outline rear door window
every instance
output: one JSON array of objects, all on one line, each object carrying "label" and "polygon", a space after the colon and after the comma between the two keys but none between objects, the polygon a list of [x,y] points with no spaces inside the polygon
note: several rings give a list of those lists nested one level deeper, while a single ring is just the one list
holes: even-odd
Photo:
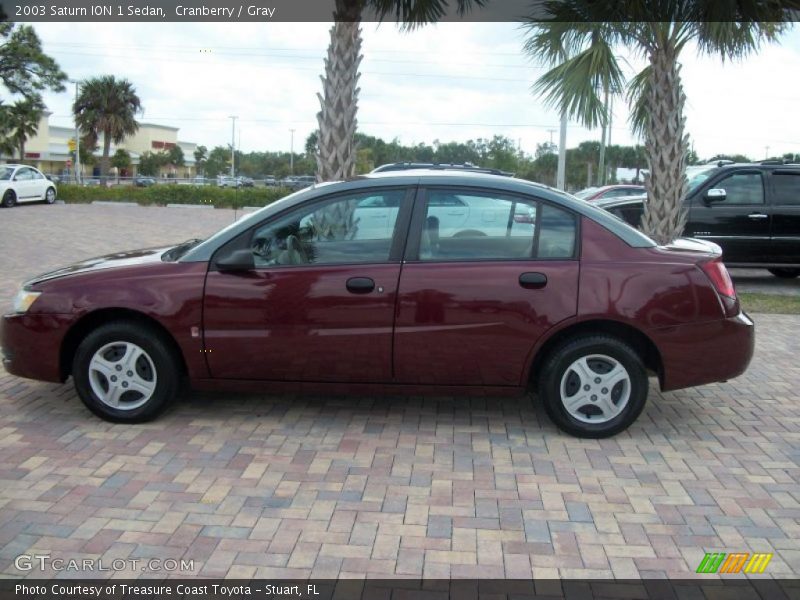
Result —
[{"label": "rear door window", "polygon": [[575,255],[576,221],[573,214],[562,209],[536,200],[486,192],[465,192],[458,190],[432,189],[428,191],[419,243],[419,260],[426,261],[527,259],[544,258],[571,258]]},{"label": "rear door window", "polygon": [[794,172],[778,171],[772,174],[772,180],[774,192],[774,204],[779,205],[800,206],[800,172]]}]

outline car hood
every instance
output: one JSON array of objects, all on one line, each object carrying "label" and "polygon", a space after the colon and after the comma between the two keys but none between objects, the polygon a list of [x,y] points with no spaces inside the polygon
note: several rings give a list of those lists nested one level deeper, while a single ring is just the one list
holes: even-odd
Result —
[{"label": "car hood", "polygon": [[160,263],[162,254],[173,246],[163,246],[165,247],[149,248],[115,253],[89,259],[80,262],[38,275],[26,282],[24,286],[33,285],[57,278],[101,270],[134,266],[150,263]]}]

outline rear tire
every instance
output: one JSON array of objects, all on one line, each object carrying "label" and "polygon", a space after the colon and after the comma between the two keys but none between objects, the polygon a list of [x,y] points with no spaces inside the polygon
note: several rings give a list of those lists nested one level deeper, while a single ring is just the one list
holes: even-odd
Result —
[{"label": "rear tire", "polygon": [[74,357],[72,371],[76,391],[83,402],[94,414],[108,421],[131,423],[143,422],[155,418],[176,396],[180,388],[180,362],[162,334],[153,328],[129,321],[118,321],[101,326],[87,335],[79,345]]},{"label": "rear tire", "polygon": [[16,196],[13,190],[7,190],[2,199],[2,206],[6,208],[10,208],[16,205]]},{"label": "rear tire", "polygon": [[642,360],[631,347],[614,337],[602,335],[573,338],[555,348],[546,359],[541,370],[537,387],[538,395],[552,421],[563,431],[582,438],[603,438],[612,436],[629,427],[639,416],[645,405],[648,392],[648,379]]},{"label": "rear tire", "polygon": [[775,276],[782,279],[792,279],[800,276],[800,269],[796,268],[771,268],[767,270]]}]

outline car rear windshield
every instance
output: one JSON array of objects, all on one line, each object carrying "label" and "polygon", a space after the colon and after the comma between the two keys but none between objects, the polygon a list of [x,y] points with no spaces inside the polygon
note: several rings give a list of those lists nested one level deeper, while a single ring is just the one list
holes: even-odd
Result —
[{"label": "car rear windshield", "polygon": [[9,180],[11,177],[13,173],[14,169],[6,166],[2,166],[4,167],[0,167],[0,180]]}]

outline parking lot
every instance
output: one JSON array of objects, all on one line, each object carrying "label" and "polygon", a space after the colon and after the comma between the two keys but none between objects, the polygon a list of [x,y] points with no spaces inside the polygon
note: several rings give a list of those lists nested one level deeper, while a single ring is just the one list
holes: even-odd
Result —
[{"label": "parking lot", "polygon": [[[137,426],[114,425],[96,419],[79,401],[71,386],[15,379],[0,368],[0,575],[53,576],[53,570],[18,571],[14,559],[21,554],[46,553],[66,559],[186,559],[192,568],[171,573],[127,569],[118,574],[127,577],[182,575],[273,578],[359,576],[636,578],[693,576],[706,552],[774,553],[764,576],[797,577],[800,572],[800,509],[799,316],[756,315],[757,351],[748,373],[730,382],[662,394],[653,385],[645,412],[629,430],[607,441],[579,440],[558,432],[532,398],[331,397],[188,393],[157,422]],[[207,235],[238,217],[232,210],[78,205],[23,206],[0,213],[0,301],[6,308],[20,280],[53,267],[111,251],[164,244]]]}]

